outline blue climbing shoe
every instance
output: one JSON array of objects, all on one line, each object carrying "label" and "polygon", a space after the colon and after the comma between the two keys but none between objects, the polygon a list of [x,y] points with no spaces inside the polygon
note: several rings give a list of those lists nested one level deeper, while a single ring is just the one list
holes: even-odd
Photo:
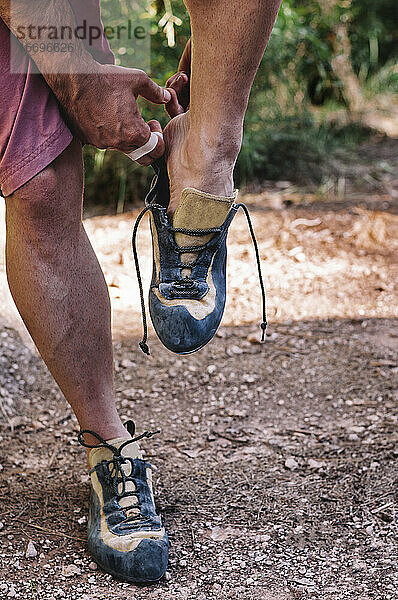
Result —
[{"label": "blue climbing shoe", "polygon": [[[94,432],[86,430],[80,432],[78,438],[81,444],[90,449],[89,456],[91,486],[90,505],[88,523],[88,544],[89,550],[97,564],[105,571],[122,580],[135,583],[150,583],[158,581],[164,574],[167,569],[169,542],[160,517],[156,513],[153,495],[151,475],[151,465],[143,459],[137,440],[154,435],[147,432],[134,438],[135,425],[130,420],[126,425],[131,438],[118,438],[107,442]],[[84,437],[87,432],[99,440],[97,445],[85,444]]]},{"label": "blue climbing shoe", "polygon": [[247,209],[242,203],[236,203],[237,191],[230,197],[219,197],[191,188],[184,189],[171,223],[167,214],[169,199],[169,182],[165,163],[163,159],[153,165],[157,174],[153,185],[146,198],[146,206],[137,219],[133,234],[133,250],[141,297],[144,332],[140,347],[148,355],[146,313],[136,245],[136,237],[139,223],[146,212],[150,212],[150,219],[153,248],[153,269],[149,297],[150,316],[157,335],[166,348],[178,354],[186,354],[194,352],[206,345],[214,336],[222,319],[226,298],[226,264],[227,252],[226,241],[229,227],[239,208],[243,208],[249,221],[249,226],[255,246],[263,298],[263,334],[266,328],[265,293],[261,275],[259,254]]}]

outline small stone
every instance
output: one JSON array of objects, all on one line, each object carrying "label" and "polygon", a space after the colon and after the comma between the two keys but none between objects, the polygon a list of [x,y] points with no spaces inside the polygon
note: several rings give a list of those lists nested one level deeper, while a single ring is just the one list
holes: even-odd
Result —
[{"label": "small stone", "polygon": [[195,424],[199,423],[200,419],[199,420],[199,416],[195,415],[193,416],[192,417],[192,423]]},{"label": "small stone", "polygon": [[259,334],[259,332],[254,333],[250,333],[246,338],[249,343],[254,344],[261,344],[261,330]]},{"label": "small stone", "polygon": [[210,364],[209,366],[208,364],[207,371],[209,375],[211,375],[215,373],[216,371],[216,366],[212,364]]},{"label": "small stone", "polygon": [[0,532],[3,528],[4,530],[4,523],[2,522],[0,522]]},{"label": "small stone", "polygon": [[315,582],[311,580],[308,578],[302,577],[304,578],[296,579],[295,582],[296,584],[306,587],[311,587],[315,585]]},{"label": "small stone", "polygon": [[288,457],[285,461],[285,467],[290,470],[294,470],[298,468],[299,466],[299,465],[296,460],[292,457]]},{"label": "small stone", "polygon": [[320,469],[326,466],[325,462],[323,461],[319,461],[310,458],[307,463],[309,468],[314,469]]},{"label": "small stone", "polygon": [[38,554],[38,553],[33,543],[34,542],[29,541],[27,547],[25,555],[26,558],[31,559],[36,558]]},{"label": "small stone", "polygon": [[98,569],[98,568],[97,564],[93,561],[89,563],[88,568],[92,571],[94,571]]},{"label": "small stone", "polygon": [[164,576],[164,577],[166,581],[170,581],[172,577],[171,576],[171,575],[167,570]]},{"label": "small stone", "polygon": [[255,583],[255,580],[253,578],[249,578],[246,580],[246,584],[249,585],[253,585],[251,584]]},{"label": "small stone", "polygon": [[227,352],[230,355],[234,355],[232,354],[238,355],[243,354],[243,349],[236,345],[234,345],[230,347]]},{"label": "small stone", "polygon": [[242,376],[242,380],[247,383],[253,383],[257,380],[256,379],[252,374],[245,374]]},{"label": "small stone", "polygon": [[120,364],[124,368],[131,368],[136,366],[136,363],[128,359],[123,359]]},{"label": "small stone", "polygon": [[81,575],[81,569],[77,566],[73,564],[67,566],[62,569],[62,574],[66,577],[71,577]]},{"label": "small stone", "polygon": [[11,598],[15,598],[17,597],[17,593],[14,585],[12,583],[11,585],[8,592],[7,597]]}]

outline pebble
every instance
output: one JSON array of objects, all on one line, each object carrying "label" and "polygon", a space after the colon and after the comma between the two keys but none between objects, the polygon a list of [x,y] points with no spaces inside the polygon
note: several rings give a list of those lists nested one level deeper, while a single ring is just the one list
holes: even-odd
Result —
[{"label": "pebble", "polygon": [[29,541],[27,547],[25,555],[26,558],[31,559],[36,558],[38,554],[38,553],[33,543],[34,542]]},{"label": "pebble", "polygon": [[285,461],[285,467],[289,469],[290,470],[294,470],[298,468],[299,466],[298,462],[292,457],[288,457]]},{"label": "pebble", "polygon": [[17,597],[17,593],[14,585],[12,583],[11,585],[8,592],[7,597],[10,598],[15,598]]},{"label": "pebble", "polygon": [[326,465],[324,461],[319,461],[310,458],[307,463],[309,468],[315,469],[319,469],[325,467]]},{"label": "pebble", "polygon": [[120,363],[123,368],[129,368],[137,366],[135,365],[137,364],[128,359],[124,359],[120,361],[122,362]]},{"label": "pebble", "polygon": [[98,569],[98,568],[97,564],[93,561],[89,563],[88,568],[92,571],[94,571]]},{"label": "pebble", "polygon": [[73,564],[72,564],[67,566],[62,569],[62,574],[66,577],[71,577],[79,575],[81,575],[81,569],[75,565]]}]

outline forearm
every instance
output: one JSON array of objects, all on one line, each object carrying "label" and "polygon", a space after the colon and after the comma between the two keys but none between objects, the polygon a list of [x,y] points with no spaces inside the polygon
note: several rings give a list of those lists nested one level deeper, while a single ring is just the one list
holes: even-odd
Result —
[{"label": "forearm", "polygon": [[[74,35],[77,25],[74,13],[68,0],[0,0],[0,16],[34,61],[61,103],[67,109],[69,104],[75,100],[82,86],[82,80],[93,74],[97,74],[101,67],[86,49],[82,41],[78,36]],[[54,42],[49,35],[50,31],[54,32],[65,37],[66,52],[53,52]],[[33,47],[40,45],[40,52],[34,52]]]}]

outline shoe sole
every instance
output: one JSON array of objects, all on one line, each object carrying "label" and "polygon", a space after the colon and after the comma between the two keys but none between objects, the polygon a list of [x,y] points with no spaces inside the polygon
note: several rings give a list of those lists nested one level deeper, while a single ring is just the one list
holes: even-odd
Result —
[{"label": "shoe sole", "polygon": [[105,567],[96,559],[94,559],[96,563],[103,572],[110,574],[116,579],[120,581],[131,583],[136,583],[144,585],[154,584],[160,581],[164,577],[163,573],[159,578],[151,580],[147,580],[132,578],[125,576],[120,575],[120,573],[117,573],[110,569]]}]

